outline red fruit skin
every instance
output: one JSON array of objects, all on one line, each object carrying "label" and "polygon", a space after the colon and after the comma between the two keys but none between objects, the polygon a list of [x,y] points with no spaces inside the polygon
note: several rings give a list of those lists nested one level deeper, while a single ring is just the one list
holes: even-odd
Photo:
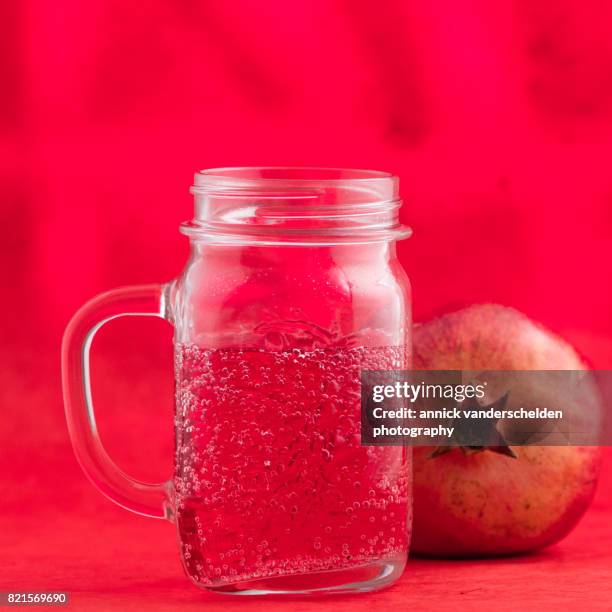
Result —
[{"label": "red fruit skin", "polygon": [[[602,454],[598,447],[577,447],[527,446],[514,448],[517,459],[487,451],[467,455],[457,448],[431,459],[432,447],[414,448],[414,517],[412,551],[432,556],[453,557],[492,556],[525,552],[551,545],[567,535],[580,519],[593,498]],[[573,348],[561,339],[515,310],[494,304],[473,306],[414,327],[414,368],[433,370],[456,369],[520,370],[582,370],[587,368]]]}]

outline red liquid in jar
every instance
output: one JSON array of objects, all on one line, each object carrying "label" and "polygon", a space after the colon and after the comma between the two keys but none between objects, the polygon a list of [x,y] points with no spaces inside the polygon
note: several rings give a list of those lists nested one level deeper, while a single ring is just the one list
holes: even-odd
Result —
[{"label": "red liquid in jar", "polygon": [[408,450],[401,447],[361,447],[360,442],[360,369],[386,370],[406,367],[405,349],[401,347],[366,348],[349,346],[278,351],[222,349],[208,350],[185,344],[176,349],[177,436],[176,513],[184,565],[191,578],[206,587],[267,578],[351,568],[406,554],[409,538],[410,483]]}]

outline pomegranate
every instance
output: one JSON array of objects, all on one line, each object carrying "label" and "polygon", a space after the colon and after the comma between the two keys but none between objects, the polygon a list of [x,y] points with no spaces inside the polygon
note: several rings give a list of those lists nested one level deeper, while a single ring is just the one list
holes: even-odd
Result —
[{"label": "pomegranate", "polygon": [[[445,557],[500,555],[529,551],[549,545],[563,538],[577,523],[589,505],[595,489],[600,464],[600,448],[587,446],[512,446],[512,453],[486,448],[475,451],[455,447],[438,453],[431,447],[414,448],[414,521],[412,549],[417,553]],[[514,309],[492,304],[473,306],[414,327],[414,368],[424,370],[583,370],[588,368],[570,345]]]}]

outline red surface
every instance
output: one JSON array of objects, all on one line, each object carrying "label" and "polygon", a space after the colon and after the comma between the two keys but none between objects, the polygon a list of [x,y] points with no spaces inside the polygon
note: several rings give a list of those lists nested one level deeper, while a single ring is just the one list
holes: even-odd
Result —
[{"label": "red surface", "polygon": [[[311,609],[311,601],[286,604],[219,600],[195,590],[181,574],[171,526],[127,514],[98,496],[77,468],[66,437],[59,387],[59,341],[68,318],[86,298],[116,285],[169,279],[178,273],[187,255],[186,241],[177,234],[177,224],[192,214],[187,187],[195,168],[235,164],[307,164],[380,168],[399,173],[405,198],[404,219],[415,227],[415,237],[401,246],[401,256],[413,281],[417,319],[469,302],[495,301],[515,306],[572,341],[598,368],[612,367],[612,221],[610,161],[612,129],[612,7],[595,0],[474,0],[468,3],[387,0],[374,5],[363,2],[169,2],[129,3],[28,0],[0,5],[0,215],[3,231],[0,249],[3,273],[0,456],[2,507],[0,518],[0,589],[70,589],[77,609],[170,609],[189,606]],[[515,559],[455,563],[413,561],[398,585],[381,594],[322,601],[318,608],[464,608],[530,609],[572,604],[587,609],[610,609],[612,597],[612,498],[609,453],[607,471],[592,509],[569,539],[540,555]],[[95,391],[102,434],[112,455],[129,472],[150,480],[168,475],[171,463],[171,415],[170,332],[161,321],[120,321],[95,341]]]}]

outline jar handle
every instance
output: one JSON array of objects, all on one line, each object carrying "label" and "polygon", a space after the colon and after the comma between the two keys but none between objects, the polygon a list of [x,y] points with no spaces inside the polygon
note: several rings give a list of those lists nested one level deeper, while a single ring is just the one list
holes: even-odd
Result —
[{"label": "jar handle", "polygon": [[69,433],[75,454],[82,469],[96,487],[106,496],[119,505],[138,514],[156,518],[172,519],[171,481],[153,484],[141,482],[125,474],[111,459],[104,448],[98,434],[92,400],[89,355],[94,334],[106,323],[121,316],[151,316],[163,318],[171,322],[168,313],[166,296],[169,292],[170,285],[153,284],[118,288],[99,295],[88,302],[74,315],[64,333],[62,345],[62,377],[64,402]]}]

